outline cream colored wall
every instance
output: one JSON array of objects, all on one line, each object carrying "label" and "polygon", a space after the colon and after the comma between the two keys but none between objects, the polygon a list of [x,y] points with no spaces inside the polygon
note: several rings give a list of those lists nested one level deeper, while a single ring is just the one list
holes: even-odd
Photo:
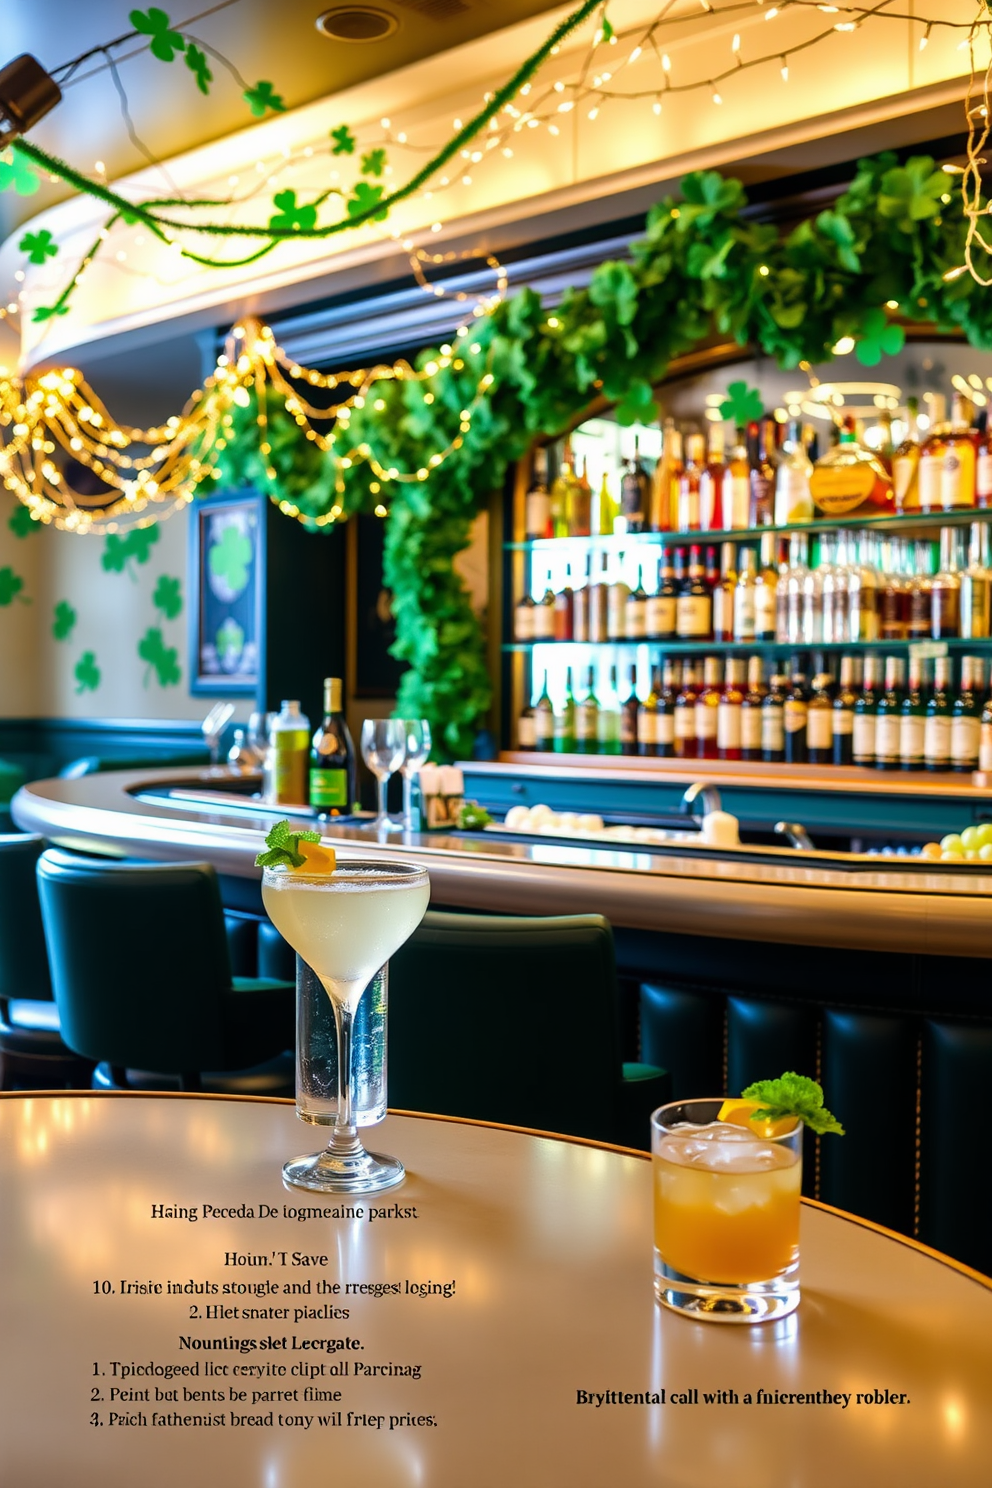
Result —
[{"label": "cream colored wall", "polygon": [[[5,495],[0,498],[0,602],[0,630],[0,717],[29,717],[38,715],[41,671],[38,652],[39,580],[42,564],[43,535],[36,532],[18,539],[7,523],[17,503],[13,498]],[[18,578],[23,585],[12,599],[7,598]]]}]

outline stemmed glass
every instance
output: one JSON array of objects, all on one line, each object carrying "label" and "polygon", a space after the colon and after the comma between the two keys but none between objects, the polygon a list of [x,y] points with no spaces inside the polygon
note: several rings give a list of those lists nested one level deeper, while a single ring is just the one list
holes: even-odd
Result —
[{"label": "stemmed glass", "polygon": [[373,826],[379,831],[392,831],[401,830],[401,824],[395,822],[387,815],[386,794],[389,778],[402,765],[406,751],[406,740],[404,726],[400,721],[393,719],[380,720],[367,719],[362,724],[361,747],[363,760],[377,780],[377,815]]},{"label": "stemmed glass", "polygon": [[405,830],[412,831],[415,827],[413,804],[413,782],[421,767],[428,759],[432,743],[428,720],[420,720],[400,720],[405,736],[405,757],[401,768],[403,776],[403,825]]},{"label": "stemmed glass", "polygon": [[227,772],[220,770],[220,742],[224,729],[235,711],[235,704],[229,701],[216,702],[202,722],[201,727],[205,742],[210,752],[211,764],[209,774],[213,776]]},{"label": "stemmed glass", "polygon": [[368,1152],[359,1139],[353,1101],[353,1022],[362,996],[378,971],[418,927],[430,898],[428,871],[416,864],[394,864],[372,860],[345,860],[331,873],[306,872],[277,867],[263,870],[262,896],[266,911],[278,931],[317,975],[333,1006],[337,1037],[337,1110],[328,1145],[322,1152],[293,1159],[282,1168],[285,1179],[297,1186],[320,1191],[372,1192],[398,1184],[405,1174],[399,1159]]}]

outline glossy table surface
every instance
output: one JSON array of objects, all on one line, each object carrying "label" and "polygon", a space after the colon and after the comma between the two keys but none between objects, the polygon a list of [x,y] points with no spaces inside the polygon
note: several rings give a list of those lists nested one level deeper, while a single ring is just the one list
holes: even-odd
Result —
[{"label": "glossy table surface", "polygon": [[[381,1488],[808,1488],[986,1488],[992,1480],[992,1283],[899,1239],[817,1205],[803,1205],[802,1302],[795,1316],[774,1326],[730,1327],[694,1322],[660,1308],[652,1296],[650,1160],[614,1149],[438,1118],[389,1116],[371,1144],[402,1157],[408,1180],[350,1217],[290,1217],[289,1213],[332,1202],[282,1185],[281,1161],[314,1144],[287,1103],[203,1097],[61,1094],[0,1097],[0,1318],[0,1482],[21,1488],[305,1488],[332,1482]],[[168,1379],[174,1364],[198,1371]]]},{"label": "glossy table surface", "polygon": [[[664,848],[605,846],[536,839],[508,840],[493,834],[402,833],[379,838],[371,826],[321,827],[342,856],[375,855],[425,863],[430,873],[434,904],[469,909],[518,914],[604,913],[614,926],[793,944],[992,958],[992,872],[978,863],[956,873],[939,864],[921,871],[863,859],[854,871],[828,856],[768,848],[745,856],[714,852],[687,854]],[[292,813],[290,807],[249,814],[220,797],[196,803],[188,799],[190,787],[206,791],[216,782],[188,770],[109,772],[72,780],[56,779],[32,782],[17,793],[11,810],[19,827],[65,845],[170,860],[208,860],[222,873],[237,878],[260,878],[253,862],[273,821]],[[182,799],[154,794],[170,787],[182,792]]]}]

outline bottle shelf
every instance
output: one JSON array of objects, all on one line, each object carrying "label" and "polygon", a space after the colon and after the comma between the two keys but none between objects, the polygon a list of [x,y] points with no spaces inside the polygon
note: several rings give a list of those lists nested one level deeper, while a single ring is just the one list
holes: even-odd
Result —
[{"label": "bottle shelf", "polygon": [[815,652],[914,656],[927,659],[953,654],[985,653],[992,648],[992,637],[980,638],[953,638],[937,641],[930,639],[827,642],[751,641],[705,641],[641,639],[618,639],[599,642],[584,641],[570,642],[547,640],[505,643],[501,649],[507,653],[532,651],[536,646],[551,647],[565,655],[590,648],[622,647],[631,648],[646,646],[656,651],[682,655],[766,655]]},{"label": "bottle shelf", "polygon": [[503,544],[506,550],[529,552],[563,552],[566,546],[583,553],[626,551],[632,546],[663,549],[672,547],[709,546],[725,542],[753,543],[768,535],[812,534],[850,529],[899,532],[910,535],[915,531],[970,524],[977,521],[992,521],[992,507],[975,507],[946,512],[891,514],[876,517],[867,515],[824,518],[798,524],[686,532],[650,532],[553,538],[535,538]]}]

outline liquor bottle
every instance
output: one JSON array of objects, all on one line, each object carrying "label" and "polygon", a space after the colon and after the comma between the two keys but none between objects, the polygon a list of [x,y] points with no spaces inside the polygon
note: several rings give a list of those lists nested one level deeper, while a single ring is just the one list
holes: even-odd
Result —
[{"label": "liquor bottle", "polygon": [[542,539],[551,537],[553,533],[551,518],[551,503],[547,480],[548,467],[546,447],[540,446],[533,453],[531,485],[525,497],[525,534],[528,539]]},{"label": "liquor bottle", "polygon": [[992,694],[986,700],[983,708],[980,723],[980,740],[979,769],[983,772],[988,773],[992,772]]},{"label": "liquor bottle", "polygon": [[840,686],[833,703],[832,740],[832,762],[836,765],[848,765],[853,763],[853,741],[854,713],[857,697],[853,686],[854,676],[853,657],[844,654],[840,663]]},{"label": "liquor bottle", "polygon": [[871,642],[878,639],[879,631],[878,596],[878,574],[871,560],[871,547],[866,535],[862,534],[856,545],[856,555],[853,562],[848,566],[848,625],[849,637],[852,642]]},{"label": "liquor bottle", "polygon": [[725,472],[724,447],[724,425],[720,420],[709,425],[705,468],[700,476],[699,499],[701,530],[708,531],[720,528],[723,524],[722,495]]},{"label": "liquor bottle", "polygon": [[586,696],[577,704],[575,712],[575,748],[577,753],[594,754],[598,752],[599,734],[599,705],[595,690],[595,667],[589,666],[587,674],[587,687]]},{"label": "liquor bottle", "polygon": [[309,770],[309,802],[322,815],[338,816],[350,814],[357,798],[355,750],[343,711],[341,678],[325,678],[324,683],[324,716],[312,739]]},{"label": "liquor bottle", "polygon": [[823,642],[822,572],[820,567],[810,565],[803,576],[801,637],[804,645],[817,645]]},{"label": "liquor bottle", "polygon": [[761,537],[760,565],[754,577],[754,640],[760,642],[774,641],[776,637],[776,618],[779,575],[775,557],[775,537],[769,534]]},{"label": "liquor bottle", "polygon": [[638,751],[638,716],[640,704],[636,689],[636,667],[629,666],[629,693],[621,704],[620,719],[620,731],[621,753],[625,755],[636,755]]},{"label": "liquor bottle", "polygon": [[919,509],[925,513],[936,512],[942,510],[943,459],[945,448],[945,437],[950,429],[946,416],[946,398],[941,394],[928,395],[930,406],[930,420],[928,434],[921,444],[918,458],[917,481]]},{"label": "liquor bottle", "polygon": [[605,754],[619,754],[621,746],[620,737],[620,705],[617,668],[615,664],[610,667],[610,683],[608,695],[600,698],[599,722],[599,752]]},{"label": "liquor bottle", "polygon": [[535,739],[534,748],[540,752],[550,752],[554,749],[555,719],[553,706],[548,689],[548,673],[545,671],[542,689],[534,709],[535,729]]},{"label": "liquor bottle", "polygon": [[647,638],[647,609],[648,597],[643,585],[643,564],[639,563],[636,588],[628,593],[625,610],[625,635],[628,640],[641,640]]},{"label": "liquor bottle", "polygon": [[909,677],[907,690],[902,702],[900,717],[900,766],[902,770],[920,770],[924,767],[925,752],[926,701],[923,688],[923,664],[920,658],[910,655],[908,672]]},{"label": "liquor bottle", "polygon": [[672,419],[664,420],[662,453],[652,476],[648,527],[653,531],[660,532],[673,530],[677,508],[678,483],[683,467],[681,435]]},{"label": "liquor bottle", "polygon": [[704,580],[712,596],[720,578],[720,570],[718,564],[716,547],[711,545],[705,548]]},{"label": "liquor bottle", "polygon": [[919,511],[918,471],[920,454],[918,431],[918,400],[911,396],[907,401],[907,435],[892,456],[892,477],[897,513],[909,513]]},{"label": "liquor bottle", "polygon": [[749,472],[750,499],[749,525],[753,527],[771,525],[774,519],[775,485],[776,472],[774,461],[775,439],[775,421],[766,417],[751,427],[752,441],[752,455]]},{"label": "liquor bottle", "polygon": [[746,529],[750,524],[750,466],[745,429],[738,426],[729,462],[725,465],[722,495],[722,525],[725,530]]},{"label": "liquor bottle", "polygon": [[633,455],[628,461],[621,482],[621,512],[626,522],[626,531],[631,532],[640,532],[648,521],[650,498],[650,481],[640,460],[638,438],[635,434]]},{"label": "liquor bottle", "polygon": [[941,473],[941,506],[945,512],[975,507],[976,503],[976,466],[977,460],[976,439],[971,427],[973,412],[973,405],[962,393],[956,392],[953,397],[950,427],[945,439]]},{"label": "liquor bottle", "polygon": [[700,548],[694,546],[690,550],[688,573],[682,584],[676,603],[676,630],[678,638],[688,640],[709,640],[712,635],[712,594],[705,581]]},{"label": "liquor bottle", "polygon": [[899,540],[883,541],[881,545],[880,576],[881,580],[878,591],[879,625],[880,637],[884,640],[903,640],[908,637],[909,615],[911,604],[911,583],[904,573],[905,559],[903,545]]},{"label": "liquor bottle", "polygon": [[808,759],[811,764],[825,765],[833,763],[833,705],[829,689],[833,680],[828,673],[822,672],[813,677],[807,715],[807,741]]},{"label": "liquor bottle", "polygon": [[992,571],[989,560],[989,530],[986,522],[972,523],[970,535],[969,566],[960,576],[960,632],[962,637],[972,639],[989,637],[992,617]]},{"label": "liquor bottle", "polygon": [[697,696],[694,709],[695,757],[699,759],[715,759],[718,755],[718,711],[722,688],[721,664],[719,656],[706,656],[703,665],[703,685]]},{"label": "liquor bottle", "polygon": [[617,556],[612,579],[609,586],[607,612],[607,633],[610,640],[626,640],[626,609],[630,591],[624,577],[624,555],[621,551]]},{"label": "liquor bottle", "polygon": [[726,661],[724,686],[719,698],[717,712],[717,754],[720,759],[740,760],[742,750],[742,719],[746,662],[742,659],[730,658]]},{"label": "liquor bottle", "polygon": [[686,441],[686,461],[678,483],[677,530],[681,532],[698,532],[701,526],[700,513],[700,488],[705,466],[706,447],[704,437],[698,434],[690,434]]},{"label": "liquor bottle", "polygon": [[784,709],[788,680],[785,675],[776,674],[771,677],[769,691],[762,704],[761,757],[764,762],[779,763],[785,759],[785,742]]},{"label": "liquor bottle", "polygon": [[586,473],[585,461],[579,461],[569,488],[569,500],[567,516],[568,535],[572,537],[589,537],[592,531],[592,489]]},{"label": "liquor bottle", "polygon": [[952,699],[950,693],[950,660],[946,657],[937,657],[934,664],[934,687],[926,708],[924,731],[924,765],[927,770],[937,772],[950,770]]},{"label": "liquor bottle", "polygon": [[588,563],[583,559],[580,569],[579,576],[574,589],[572,605],[572,632],[574,641],[584,643],[590,640],[590,581]]},{"label": "liquor bottle", "polygon": [[608,536],[614,534],[616,518],[619,514],[618,502],[611,492],[608,475],[605,469],[599,491],[593,502],[593,530],[597,535]]},{"label": "liquor bottle", "polygon": [[756,637],[756,557],[754,549],[744,546],[740,551],[739,562],[740,568],[733,596],[733,640],[740,642],[753,642]]},{"label": "liquor bottle", "polygon": [[879,659],[873,655],[864,658],[864,670],[862,691],[855,703],[853,733],[853,764],[860,766],[873,766],[875,762],[876,721],[875,712],[877,699],[876,694],[879,677]]},{"label": "liquor bottle", "polygon": [[803,439],[801,421],[792,418],[786,426],[786,433],[775,476],[774,522],[779,527],[812,520],[814,514],[810,488],[810,479],[813,467],[808,457]]},{"label": "liquor bottle", "polygon": [[824,643],[831,644],[844,643],[849,639],[848,628],[848,586],[847,541],[846,534],[842,533],[831,539],[826,536],[821,540],[821,580],[822,636]]},{"label": "liquor bottle", "polygon": [[746,761],[760,761],[762,757],[762,706],[767,692],[763,684],[763,664],[761,656],[751,656],[747,664],[747,689],[744,694],[741,705],[741,760]]},{"label": "liquor bottle", "polygon": [[908,637],[912,640],[930,638],[932,618],[932,565],[933,551],[932,544],[925,540],[918,540],[913,544],[912,575],[909,599]]},{"label": "liquor bottle", "polygon": [[308,764],[310,749],[310,720],[301,712],[298,700],[282,701],[280,713],[273,718],[270,726],[264,774],[263,795],[268,803],[278,805],[301,805],[307,802]]},{"label": "liquor bottle", "polygon": [[782,642],[794,645],[802,645],[804,638],[803,628],[805,599],[806,579],[809,573],[808,560],[809,538],[804,534],[793,534],[789,540],[789,561],[785,577],[785,623],[784,634],[778,634],[777,639]]},{"label": "liquor bottle", "polygon": [[735,543],[725,542],[720,547],[720,572],[712,593],[712,623],[714,640],[731,643],[735,637],[735,594],[737,583]]},{"label": "liquor bottle", "polygon": [[976,692],[976,672],[980,667],[980,657],[962,656],[961,661],[961,686],[953,705],[951,721],[951,769],[960,772],[969,772],[977,769],[980,749],[982,705]]},{"label": "liquor bottle", "polygon": [[957,532],[954,528],[946,527],[940,530],[940,563],[938,573],[933,576],[931,587],[931,634],[934,640],[958,637],[960,633],[960,569],[958,550]]},{"label": "liquor bottle", "polygon": [[553,612],[554,640],[561,642],[567,642],[573,640],[573,591],[571,581],[571,566],[567,564],[563,588],[555,595]]},{"label": "liquor bottle", "polygon": [[591,582],[589,594],[589,623],[588,636],[590,643],[605,643],[609,637],[609,627],[608,623],[609,605],[608,559],[606,554],[602,554],[600,560],[600,570],[594,582]]},{"label": "liquor bottle", "polygon": [[671,552],[666,549],[660,561],[660,573],[655,593],[647,595],[646,608],[646,632],[649,639],[660,640],[674,639],[676,632],[676,608],[677,590]]},{"label": "liquor bottle", "polygon": [[849,414],[844,420],[836,443],[816,460],[810,480],[810,488],[815,508],[825,516],[836,516],[862,514],[880,516],[895,510],[891,479],[879,457],[860,441],[855,420]]},{"label": "liquor bottle", "polygon": [[904,672],[902,659],[890,656],[886,658],[885,665],[884,687],[877,701],[875,711],[875,766],[879,769],[897,769],[900,762],[900,744],[902,695]]},{"label": "liquor bottle", "polygon": [[675,699],[673,712],[674,718],[674,753],[678,758],[696,758],[695,708],[699,686],[696,668],[691,662],[685,662],[683,669],[682,685]]},{"label": "liquor bottle", "polygon": [[878,416],[876,428],[876,439],[873,446],[888,475],[892,478],[895,449],[893,434],[893,425],[891,412],[886,408],[881,410]]},{"label": "liquor bottle", "polygon": [[551,574],[550,569],[546,576],[546,587],[541,601],[535,605],[533,619],[533,635],[535,641],[546,641],[554,639],[555,631],[555,594],[551,584]]},{"label": "liquor bottle", "polygon": [[537,747],[536,714],[535,708],[528,702],[518,716],[516,734],[516,748],[520,751],[534,751]]},{"label": "liquor bottle", "polygon": [[652,673],[651,687],[646,698],[640,702],[637,721],[637,752],[642,756],[653,757],[657,756],[657,730],[659,701],[661,690],[661,673],[656,668]]},{"label": "liquor bottle", "polygon": [[992,421],[988,416],[988,408],[979,411],[979,431],[976,466],[976,503],[979,508],[987,508],[992,506]]},{"label": "liquor bottle", "polygon": [[808,696],[803,673],[794,670],[790,686],[785,693],[783,709],[785,762],[791,764],[808,763]]},{"label": "liquor bottle", "polygon": [[552,536],[557,539],[567,537],[569,512],[572,501],[571,488],[573,477],[572,457],[570,443],[566,438],[558,473],[550,489],[550,505]]},{"label": "liquor bottle", "polygon": [[666,659],[663,666],[662,687],[658,695],[655,719],[656,740],[655,754],[659,757],[671,758],[675,753],[675,701],[680,689],[679,664],[671,659]]},{"label": "liquor bottle", "polygon": [[515,641],[524,642],[534,641],[535,636],[535,603],[529,591],[526,590],[514,608],[513,621],[513,633]]},{"label": "liquor bottle", "polygon": [[554,715],[554,750],[558,753],[571,753],[575,751],[575,703],[572,685],[572,667],[566,668],[565,689],[565,696],[562,710]]}]

